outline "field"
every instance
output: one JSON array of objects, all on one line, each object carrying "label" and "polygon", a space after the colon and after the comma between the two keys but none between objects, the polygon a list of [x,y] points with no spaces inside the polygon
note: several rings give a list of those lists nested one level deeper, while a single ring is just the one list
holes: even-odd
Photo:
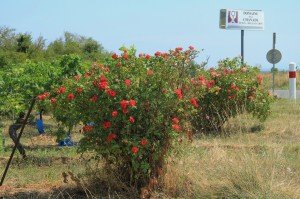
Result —
[{"label": "field", "polygon": [[[280,71],[276,73],[274,77],[274,88],[277,89],[282,89],[287,90],[289,87],[289,81],[288,72]],[[270,72],[266,73],[263,73],[264,79],[264,84],[266,88],[271,89],[272,89],[272,73],[268,73]],[[299,72],[298,71],[296,75],[297,79],[296,80],[297,88],[299,88],[300,84]]]},{"label": "field", "polygon": [[[283,100],[279,100],[272,105],[272,113],[265,123],[261,123],[247,115],[242,115],[229,121],[223,128],[223,136],[214,136],[196,135],[191,145],[185,142],[176,147],[175,154],[169,158],[166,172],[161,181],[161,186],[152,194],[152,198],[281,198],[300,198],[300,129],[299,125],[300,115],[300,104]],[[89,154],[82,156],[76,153],[76,147],[56,147],[55,138],[51,134],[55,128],[52,120],[49,116],[46,120],[47,126],[47,136],[38,136],[33,127],[27,127],[22,141],[27,149],[28,159],[24,161],[16,154],[3,187],[0,188],[0,195],[15,198],[82,198],[86,197],[93,198],[138,198],[137,192],[121,184],[114,175],[101,172],[101,161],[89,159]],[[6,151],[0,155],[1,174],[9,157],[12,145],[5,129]],[[74,140],[79,140],[81,135],[78,131],[74,136]]]}]

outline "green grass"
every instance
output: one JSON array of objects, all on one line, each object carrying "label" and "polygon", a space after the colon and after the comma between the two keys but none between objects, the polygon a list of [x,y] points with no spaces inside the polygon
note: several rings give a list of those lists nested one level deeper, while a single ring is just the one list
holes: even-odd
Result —
[{"label": "green grass", "polygon": [[[152,194],[152,198],[273,198],[300,198],[300,128],[299,124],[300,118],[300,102],[295,103],[285,100],[278,100],[272,106],[272,114],[263,124],[246,114],[229,120],[224,126],[221,136],[214,136],[196,135],[192,144],[184,143],[177,146],[174,153],[168,160],[165,176],[161,178],[161,188]],[[44,138],[36,135],[34,128],[30,127],[22,140],[25,145],[29,146],[35,143],[34,147],[27,149],[29,157],[26,161],[21,160],[17,153],[5,182],[6,192],[19,198],[57,198],[60,193],[62,198],[71,198],[67,195],[63,197],[61,192],[67,191],[67,193],[83,197],[87,195],[91,198],[105,197],[110,198],[137,198],[136,191],[124,188],[111,174],[102,173],[101,166],[95,166],[97,162],[82,157],[76,153],[76,147],[57,148],[51,136]],[[10,153],[10,148],[4,153],[0,153],[0,173]],[[78,176],[80,183],[75,180],[68,174],[68,183],[64,183],[62,173],[70,171]],[[81,134],[77,133],[74,140],[80,140]],[[6,133],[7,145],[12,145]],[[93,169],[86,175],[86,167]],[[5,192],[0,189],[0,195]],[[51,128],[56,128],[52,123]],[[94,179],[93,183],[88,181]],[[49,119],[49,123],[54,122]]]}]

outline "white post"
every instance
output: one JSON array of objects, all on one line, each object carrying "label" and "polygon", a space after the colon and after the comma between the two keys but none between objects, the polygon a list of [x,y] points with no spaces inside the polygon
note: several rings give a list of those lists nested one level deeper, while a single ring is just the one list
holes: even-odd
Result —
[{"label": "white post", "polygon": [[296,63],[292,62],[290,62],[289,67],[289,98],[292,100],[296,100]]}]

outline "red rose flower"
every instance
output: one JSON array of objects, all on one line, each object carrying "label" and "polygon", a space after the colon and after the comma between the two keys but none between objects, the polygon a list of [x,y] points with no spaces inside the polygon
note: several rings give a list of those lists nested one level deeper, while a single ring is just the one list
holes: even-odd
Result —
[{"label": "red rose flower", "polygon": [[208,89],[212,88],[215,84],[215,81],[213,80],[208,80],[210,81],[206,81],[206,85],[207,89]]},{"label": "red rose flower", "polygon": [[67,89],[63,86],[61,87],[57,90],[58,95],[59,94],[61,94],[65,92],[66,90]]},{"label": "red rose flower", "polygon": [[174,117],[172,120],[173,124],[179,124],[180,121],[179,120],[177,117]]},{"label": "red rose flower", "polygon": [[206,86],[207,82],[204,76],[200,76],[198,77],[199,83],[200,85],[205,86]]},{"label": "red rose flower", "polygon": [[232,91],[233,90],[239,91],[239,88],[234,84],[236,83],[232,83],[230,87],[231,87]]},{"label": "red rose flower", "polygon": [[263,75],[261,74],[260,73],[257,77],[258,84],[261,85],[263,80]]},{"label": "red rose flower", "polygon": [[117,111],[113,111],[111,115],[113,116],[111,117],[115,117],[119,114],[118,113]]},{"label": "red rose flower", "polygon": [[91,132],[93,130],[93,126],[89,125],[85,125],[83,128],[83,131],[86,132]]},{"label": "red rose flower", "polygon": [[133,146],[131,150],[133,154],[137,154],[139,150],[139,148],[135,146]]},{"label": "red rose flower", "polygon": [[116,92],[114,90],[110,89],[105,92],[111,97],[115,97],[116,96]]},{"label": "red rose flower", "polygon": [[175,89],[175,92],[178,98],[179,99],[183,99],[183,97],[182,90],[180,89]]},{"label": "red rose flower", "polygon": [[136,101],[132,99],[130,100],[129,101],[129,105],[133,107],[136,106]]},{"label": "red rose flower", "polygon": [[173,124],[172,127],[176,132],[177,130],[177,132],[181,130],[181,129],[180,125],[176,124]]},{"label": "red rose flower", "polygon": [[234,84],[236,83],[231,83],[231,87],[230,85],[231,89],[235,90],[236,85]]},{"label": "red rose flower", "polygon": [[111,124],[109,121],[105,121],[103,124],[103,128],[106,129],[110,128]]},{"label": "red rose flower", "polygon": [[51,104],[56,104],[57,100],[56,98],[51,98],[50,100]]},{"label": "red rose flower", "polygon": [[174,50],[178,52],[183,50],[183,48],[182,47],[178,47]]},{"label": "red rose flower", "polygon": [[122,109],[123,113],[127,113],[127,107],[129,103],[127,100],[122,100],[120,103],[120,105]]},{"label": "red rose flower", "polygon": [[148,61],[151,57],[148,53],[145,57]]},{"label": "red rose flower", "polygon": [[132,116],[129,117],[129,122],[132,123],[134,123],[135,122],[135,118]]},{"label": "red rose flower", "polygon": [[76,89],[77,93],[82,93],[83,92],[83,88],[79,87]]},{"label": "red rose flower", "polygon": [[101,90],[105,90],[108,86],[108,83],[106,82],[101,82],[98,84],[98,88]]},{"label": "red rose flower", "polygon": [[190,102],[193,106],[197,108],[198,106],[199,108],[199,105],[196,99],[195,98],[191,98],[190,101]]},{"label": "red rose flower", "polygon": [[149,69],[147,71],[147,75],[150,76],[154,75],[153,74],[153,70]]},{"label": "red rose flower", "polygon": [[131,83],[131,80],[129,79],[127,79],[123,82],[125,82],[125,85],[129,87]]},{"label": "red rose flower", "polygon": [[93,95],[90,99],[90,101],[95,102],[98,100],[98,96],[97,95]]},{"label": "red rose flower", "polygon": [[129,56],[128,53],[124,53],[123,56],[124,59],[127,60],[128,60]]},{"label": "red rose flower", "polygon": [[107,82],[107,81],[106,77],[102,75],[100,78],[100,82]]},{"label": "red rose flower", "polygon": [[193,46],[189,46],[190,51],[191,50],[194,50],[194,47]]},{"label": "red rose flower", "polygon": [[156,58],[157,57],[161,56],[161,52],[159,51],[158,50],[155,54]]},{"label": "red rose flower", "polygon": [[118,57],[118,56],[115,52],[112,56],[113,59],[117,59]]},{"label": "red rose flower", "polygon": [[75,96],[73,93],[69,93],[71,94],[68,94],[67,99],[70,101],[74,100]]},{"label": "red rose flower", "polygon": [[46,95],[45,94],[41,94],[37,96],[38,99],[42,101],[46,99]]},{"label": "red rose flower", "polygon": [[116,140],[117,135],[113,133],[110,133],[107,137],[107,141],[110,142],[114,140],[115,138]]},{"label": "red rose flower", "polygon": [[98,87],[100,90],[104,90],[108,87],[108,83],[106,78],[103,76],[100,77],[100,82],[98,83]]},{"label": "red rose flower", "polygon": [[143,147],[144,146],[148,144],[148,140],[144,138],[140,141],[140,143]]}]

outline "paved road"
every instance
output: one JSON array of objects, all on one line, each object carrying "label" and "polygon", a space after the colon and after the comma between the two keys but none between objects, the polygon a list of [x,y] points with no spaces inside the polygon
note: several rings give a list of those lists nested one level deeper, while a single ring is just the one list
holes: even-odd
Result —
[{"label": "paved road", "polygon": [[[275,95],[276,95],[280,98],[289,98],[289,90],[276,90],[274,91]],[[300,90],[297,90],[296,94],[296,98],[299,99],[300,99]]]}]

